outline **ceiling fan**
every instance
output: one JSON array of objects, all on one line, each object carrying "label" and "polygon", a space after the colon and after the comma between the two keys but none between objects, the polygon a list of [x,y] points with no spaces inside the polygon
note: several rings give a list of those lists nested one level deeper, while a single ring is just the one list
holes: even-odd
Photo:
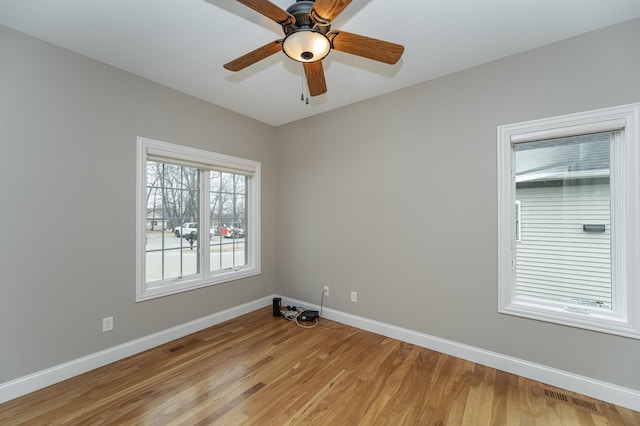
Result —
[{"label": "ceiling fan", "polygon": [[268,0],[236,0],[281,25],[285,36],[256,49],[224,65],[225,70],[239,71],[280,51],[292,59],[302,63],[311,96],[321,95],[327,91],[322,61],[332,49],[347,53],[390,64],[397,63],[405,48],[401,45],[330,28],[332,21],[350,4],[351,0],[299,0],[284,10]]}]

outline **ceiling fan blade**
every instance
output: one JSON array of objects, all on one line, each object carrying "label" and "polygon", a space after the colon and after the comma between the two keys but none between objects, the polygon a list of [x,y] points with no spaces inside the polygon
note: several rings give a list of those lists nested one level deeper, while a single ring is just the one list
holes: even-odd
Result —
[{"label": "ceiling fan blade", "polygon": [[327,92],[327,89],[324,74],[323,68],[322,61],[317,61],[315,62],[303,62],[303,65],[308,85],[309,91],[310,96],[317,96]]},{"label": "ceiling fan blade", "polygon": [[351,0],[316,0],[312,8],[312,14],[315,10],[316,15],[320,18],[331,21],[337,17],[351,2]]},{"label": "ceiling fan blade", "polygon": [[239,71],[282,50],[282,40],[275,40],[236,59],[222,66],[226,69],[232,71]]},{"label": "ceiling fan blade", "polygon": [[295,18],[287,12],[268,0],[237,0],[238,2],[243,4],[270,19],[282,25],[290,25],[295,23]]},{"label": "ceiling fan blade", "polygon": [[330,31],[327,35],[331,41],[332,47],[336,50],[347,53],[390,64],[396,64],[404,52],[404,47],[401,45],[347,32],[337,30],[335,31]]}]

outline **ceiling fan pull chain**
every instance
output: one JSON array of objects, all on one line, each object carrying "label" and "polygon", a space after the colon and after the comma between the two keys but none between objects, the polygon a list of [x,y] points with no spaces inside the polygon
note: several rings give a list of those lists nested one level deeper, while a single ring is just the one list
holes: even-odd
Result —
[{"label": "ceiling fan pull chain", "polygon": [[305,102],[305,75],[304,68],[302,69],[301,80],[301,101],[304,101],[308,106],[309,102],[308,94],[307,93],[306,100]]}]

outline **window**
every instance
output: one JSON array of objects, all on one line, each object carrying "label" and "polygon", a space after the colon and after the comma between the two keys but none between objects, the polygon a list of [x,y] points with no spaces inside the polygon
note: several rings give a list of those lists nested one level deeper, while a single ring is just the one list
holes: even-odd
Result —
[{"label": "window", "polygon": [[639,254],[640,146],[638,127],[640,120],[640,104],[625,106],[498,127],[498,224],[499,312],[631,337],[640,338],[640,273],[637,264]]},{"label": "window", "polygon": [[260,273],[260,240],[259,215],[260,163],[253,161],[138,137],[137,188],[137,301],[154,298],[246,277]]}]

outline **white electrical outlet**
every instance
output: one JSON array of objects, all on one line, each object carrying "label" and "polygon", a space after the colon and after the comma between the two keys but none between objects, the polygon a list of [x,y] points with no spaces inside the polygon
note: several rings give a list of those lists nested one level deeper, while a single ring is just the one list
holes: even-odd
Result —
[{"label": "white electrical outlet", "polygon": [[351,302],[357,302],[357,292],[353,291],[351,291],[351,293],[350,298]]},{"label": "white electrical outlet", "polygon": [[324,294],[325,296],[329,296],[329,286],[325,285],[324,288]]},{"label": "white electrical outlet", "polygon": [[113,317],[106,317],[108,318],[103,318],[102,323],[102,331],[105,332],[113,330]]}]

